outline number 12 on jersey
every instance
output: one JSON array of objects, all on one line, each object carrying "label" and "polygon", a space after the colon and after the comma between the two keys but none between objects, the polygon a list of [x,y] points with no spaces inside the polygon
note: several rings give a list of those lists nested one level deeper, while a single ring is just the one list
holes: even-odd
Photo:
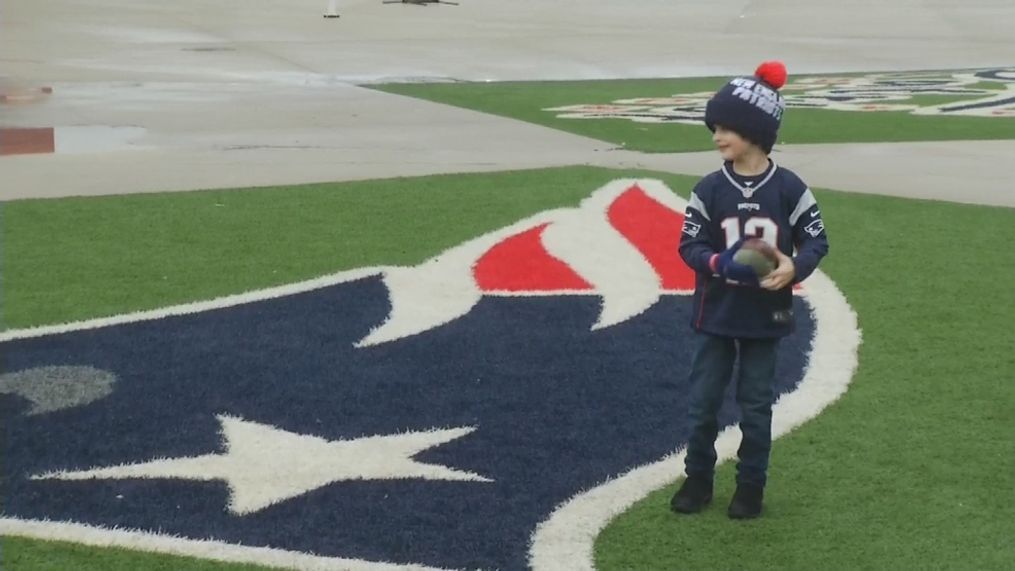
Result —
[{"label": "number 12 on jersey", "polygon": [[727,248],[731,246],[743,236],[751,236],[760,238],[773,247],[778,249],[778,234],[779,230],[778,226],[771,218],[765,217],[752,217],[747,219],[743,225],[743,229],[741,229],[740,222],[738,217],[728,217],[721,222],[721,226],[725,232],[726,244]]}]

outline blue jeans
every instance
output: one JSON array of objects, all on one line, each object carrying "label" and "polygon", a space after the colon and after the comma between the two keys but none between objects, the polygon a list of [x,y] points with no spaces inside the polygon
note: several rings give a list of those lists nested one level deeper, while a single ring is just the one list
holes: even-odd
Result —
[{"label": "blue jeans", "polygon": [[691,430],[685,463],[686,475],[712,479],[717,458],[714,445],[718,432],[718,414],[722,404],[726,387],[730,382],[739,347],[739,365],[736,399],[740,413],[740,426],[743,436],[738,452],[737,482],[765,486],[771,446],[771,424],[776,356],[779,339],[736,339],[699,333],[696,340],[698,344],[691,368],[690,379],[691,395],[689,407]]}]

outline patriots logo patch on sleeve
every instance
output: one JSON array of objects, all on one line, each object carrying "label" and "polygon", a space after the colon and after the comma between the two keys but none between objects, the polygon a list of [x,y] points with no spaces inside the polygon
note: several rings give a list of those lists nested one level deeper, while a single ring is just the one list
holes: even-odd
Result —
[{"label": "patriots logo patch on sleeve", "polygon": [[805,226],[804,231],[812,237],[818,237],[825,229],[822,218],[816,218]]},{"label": "patriots logo patch on sleeve", "polygon": [[701,229],[701,224],[696,223],[692,221],[685,219],[683,226],[682,232],[687,235],[693,237],[697,237]]}]

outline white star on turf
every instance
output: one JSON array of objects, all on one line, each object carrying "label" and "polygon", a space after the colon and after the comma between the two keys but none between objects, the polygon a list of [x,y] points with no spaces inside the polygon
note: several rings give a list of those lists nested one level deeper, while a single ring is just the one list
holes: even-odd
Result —
[{"label": "white star on turf", "polygon": [[488,482],[493,481],[473,473],[415,461],[411,458],[423,451],[469,434],[476,428],[468,427],[330,441],[319,437],[293,433],[270,426],[219,414],[225,445],[225,453],[170,459],[159,459],[148,462],[78,471],[53,472],[32,476],[33,480],[53,479],[68,480],[149,478],[153,479],[224,480],[230,488],[230,511],[239,515],[249,514],[332,483],[345,480],[414,479]]}]

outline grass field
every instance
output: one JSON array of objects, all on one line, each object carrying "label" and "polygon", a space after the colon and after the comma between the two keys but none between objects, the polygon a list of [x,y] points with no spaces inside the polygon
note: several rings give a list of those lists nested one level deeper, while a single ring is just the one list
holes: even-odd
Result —
[{"label": "grass field", "polygon": [[95,571],[246,571],[264,570],[269,568],[252,565],[232,564],[181,557],[158,556],[142,552],[119,549],[101,549],[65,542],[42,542],[14,537],[3,537],[0,563],[3,569],[42,571],[67,571],[72,570]]},{"label": "grass field", "polygon": [[[612,80],[590,81],[411,84],[385,84],[372,87],[388,92],[430,100],[521,120],[613,143],[630,150],[653,152],[677,152],[710,150],[712,146],[701,125],[640,123],[624,119],[564,119],[545,109],[578,104],[607,104],[620,99],[663,97],[684,93],[713,92],[723,85],[729,78]],[[1015,118],[966,117],[915,115],[899,111],[870,113],[792,108],[786,112],[779,136],[778,144],[911,141],[1015,139]],[[918,97],[908,102],[926,105],[962,100],[962,96],[927,96]],[[983,83],[979,87],[997,89],[998,83]]]},{"label": "grass field", "polygon": [[[1011,569],[1015,562],[1015,490],[1011,485],[1010,431],[1015,424],[1015,361],[1011,349],[1010,319],[1015,318],[1015,255],[1005,253],[996,258],[981,249],[985,243],[1015,239],[1015,211],[821,192],[822,212],[828,222],[833,251],[823,266],[844,291],[859,316],[864,338],[858,371],[847,395],[810,424],[774,445],[766,518],[740,526],[725,518],[725,506],[733,491],[731,463],[718,470],[717,504],[700,517],[673,517],[666,503],[675,488],[658,491],[612,524],[599,539],[597,562],[602,569],[762,569]],[[993,276],[982,269],[992,266],[1000,270]]]},{"label": "grass field", "polygon": [[[833,248],[822,268],[835,280],[858,312],[864,336],[858,372],[848,394],[816,419],[775,444],[766,518],[751,523],[729,522],[722,512],[732,488],[731,466],[720,468],[717,505],[699,517],[677,517],[667,510],[671,489],[660,490],[612,523],[597,542],[596,559],[601,569],[763,568],[1007,569],[1015,563],[1015,489],[1011,485],[1010,432],[1015,423],[1015,358],[1010,350],[1015,292],[1015,253],[1004,245],[1015,242],[1015,210],[817,191]],[[6,327],[24,327],[156,307],[295,281],[353,266],[414,263],[457,243],[540,210],[574,204],[604,182],[620,177],[652,175],[686,197],[694,178],[666,174],[576,167],[544,170],[228,191],[10,202],[3,205],[3,306]],[[5,537],[0,563],[3,569],[238,569],[243,567]],[[417,215],[425,202],[428,216]]]}]

